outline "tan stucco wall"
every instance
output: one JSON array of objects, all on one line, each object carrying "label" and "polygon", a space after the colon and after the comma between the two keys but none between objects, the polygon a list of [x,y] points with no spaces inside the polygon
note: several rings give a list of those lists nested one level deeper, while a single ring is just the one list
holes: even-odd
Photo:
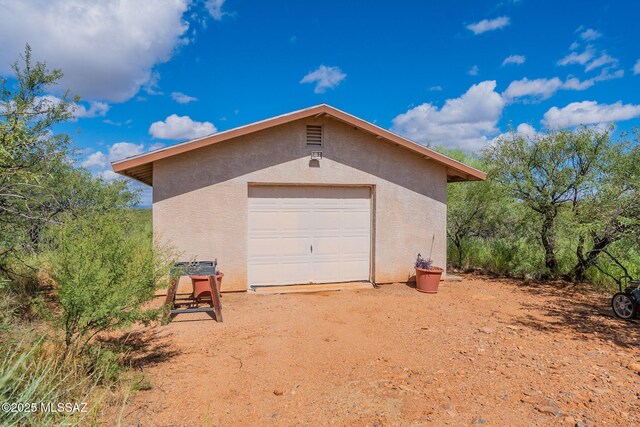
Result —
[{"label": "tan stucco wall", "polygon": [[[432,257],[436,265],[446,266],[446,171],[443,166],[406,149],[331,118],[315,120],[301,120],[154,162],[153,223],[157,238],[171,242],[182,254],[182,259],[218,259],[220,270],[225,273],[223,290],[247,290],[248,186],[253,183],[347,185],[373,185],[374,245],[374,280],[378,283],[405,281],[414,274],[412,265],[418,252],[428,254],[433,234],[435,238]],[[324,126],[323,159],[313,167],[310,163],[310,150],[306,145],[306,124],[321,122]]]}]

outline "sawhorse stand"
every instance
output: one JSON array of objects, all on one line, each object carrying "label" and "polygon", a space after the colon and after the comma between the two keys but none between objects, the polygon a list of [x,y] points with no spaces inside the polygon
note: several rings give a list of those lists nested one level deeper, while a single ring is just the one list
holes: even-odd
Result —
[{"label": "sawhorse stand", "polygon": [[[188,313],[204,312],[208,314],[218,322],[222,322],[222,307],[220,295],[220,285],[217,278],[216,261],[202,261],[198,262],[177,262],[171,270],[171,281],[166,295],[165,306],[167,309],[166,319],[170,321],[179,314]],[[209,285],[211,290],[211,307],[181,308],[176,308],[176,304],[180,304],[184,301],[189,302],[188,298],[176,300],[179,278],[186,275],[191,276],[207,276]]]}]

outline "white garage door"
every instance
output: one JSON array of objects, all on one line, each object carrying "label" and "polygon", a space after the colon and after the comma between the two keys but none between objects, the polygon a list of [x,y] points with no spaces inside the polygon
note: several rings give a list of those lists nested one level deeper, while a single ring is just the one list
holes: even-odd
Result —
[{"label": "white garage door", "polygon": [[371,212],[370,187],[309,187],[287,186],[250,186],[249,190],[248,235],[248,267],[249,285],[273,285],[367,281],[370,276]]}]

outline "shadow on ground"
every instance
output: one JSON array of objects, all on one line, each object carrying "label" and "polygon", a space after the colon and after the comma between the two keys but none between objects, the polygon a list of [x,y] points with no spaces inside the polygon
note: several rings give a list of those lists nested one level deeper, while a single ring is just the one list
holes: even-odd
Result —
[{"label": "shadow on ground", "polygon": [[117,349],[121,353],[125,355],[122,362],[135,368],[141,368],[164,362],[179,354],[179,352],[170,346],[170,340],[166,340],[166,334],[157,328],[145,328],[145,329],[134,331],[116,336],[100,338],[98,342],[103,345]]},{"label": "shadow on ground", "polygon": [[[624,320],[616,318],[612,312],[610,302],[610,295],[599,293],[594,290],[588,285],[578,285],[566,282],[536,283],[514,282],[519,290],[541,297],[522,305],[526,315],[518,319],[514,319],[514,323],[537,330],[552,333],[563,333],[570,329],[574,331],[577,338],[587,340],[600,339],[627,348],[637,348],[640,344],[640,320]],[[539,318],[525,312],[529,309],[536,310],[542,313],[545,318]]]}]

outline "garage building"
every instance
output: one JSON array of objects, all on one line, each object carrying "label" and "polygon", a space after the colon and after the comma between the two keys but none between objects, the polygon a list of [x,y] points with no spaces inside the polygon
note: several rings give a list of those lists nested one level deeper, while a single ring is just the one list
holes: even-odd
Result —
[{"label": "garage building", "polygon": [[433,242],[432,257],[435,265],[446,267],[446,206],[447,182],[484,180],[484,173],[340,110],[322,104],[125,159],[112,164],[114,171],[142,182],[153,187],[153,226],[155,238],[172,244],[180,254],[181,260],[217,260],[224,274],[223,291],[244,291],[266,286],[356,282],[386,283],[407,281],[413,274],[413,264],[417,253],[428,254]]}]

